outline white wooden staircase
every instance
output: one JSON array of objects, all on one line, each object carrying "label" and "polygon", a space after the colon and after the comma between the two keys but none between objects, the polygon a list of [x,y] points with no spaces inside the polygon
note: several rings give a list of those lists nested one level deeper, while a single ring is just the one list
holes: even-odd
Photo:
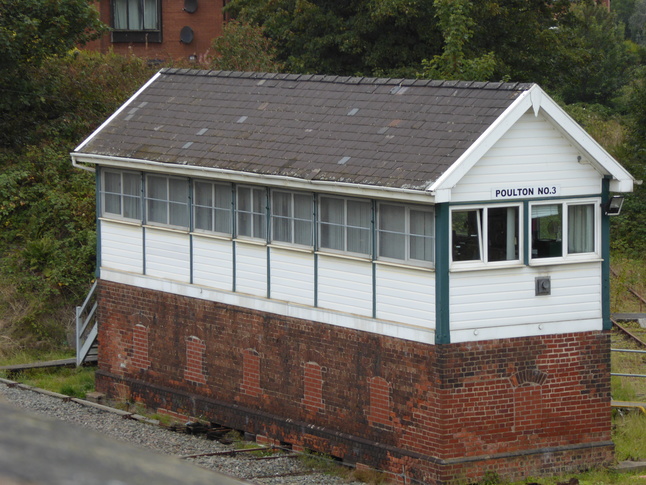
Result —
[{"label": "white wooden staircase", "polygon": [[96,290],[98,281],[95,281],[82,305],[76,307],[76,365],[80,366],[89,360],[96,360],[98,346],[97,342],[98,324],[96,316],[97,311]]}]

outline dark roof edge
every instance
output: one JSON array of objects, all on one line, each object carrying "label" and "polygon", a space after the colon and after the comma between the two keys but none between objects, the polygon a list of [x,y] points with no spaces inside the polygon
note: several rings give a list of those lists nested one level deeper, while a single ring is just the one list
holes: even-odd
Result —
[{"label": "dark roof edge", "polygon": [[360,77],[328,75],[271,73],[263,72],[250,72],[170,68],[162,68],[159,73],[171,75],[198,76],[255,79],[261,80],[308,81],[331,83],[360,85],[379,85],[424,86],[466,89],[482,89],[516,91],[526,91],[532,87],[534,83],[465,81],[392,78]]}]

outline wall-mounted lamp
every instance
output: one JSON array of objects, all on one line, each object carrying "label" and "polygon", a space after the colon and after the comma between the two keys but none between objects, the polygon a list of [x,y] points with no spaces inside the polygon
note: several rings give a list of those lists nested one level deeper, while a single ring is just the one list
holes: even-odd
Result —
[{"label": "wall-mounted lamp", "polygon": [[620,213],[624,200],[624,195],[613,195],[603,206],[604,211],[605,215],[617,215]]}]

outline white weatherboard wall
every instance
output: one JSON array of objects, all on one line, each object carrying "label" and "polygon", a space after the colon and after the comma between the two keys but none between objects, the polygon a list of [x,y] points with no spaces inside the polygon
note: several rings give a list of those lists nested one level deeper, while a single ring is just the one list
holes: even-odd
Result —
[{"label": "white weatherboard wall", "polygon": [[233,289],[233,248],[231,240],[223,240],[210,237],[205,237],[194,234],[192,238],[193,250],[193,284],[216,288],[221,290],[230,291]]},{"label": "white weatherboard wall", "polygon": [[294,251],[272,247],[270,250],[270,264],[271,272],[270,276],[271,294],[272,299],[288,301],[313,306],[315,298],[314,257],[312,253]]},{"label": "white weatherboard wall", "polygon": [[492,190],[499,188],[516,188],[526,186],[548,186],[559,185],[559,196],[573,196],[601,193],[601,176],[589,163],[579,163],[577,157],[581,154],[554,126],[541,115],[537,117],[530,111],[521,117],[471,169],[452,191],[451,202],[484,201],[492,199]]},{"label": "white weatherboard wall", "polygon": [[435,329],[435,276],[433,272],[408,268],[378,264],[376,268],[376,300],[377,304],[376,313],[377,318],[395,321],[404,321],[412,325]]},{"label": "white weatherboard wall", "polygon": [[186,282],[190,282],[190,239],[187,233],[176,232],[147,227],[145,229],[145,270],[147,275],[177,281]]},{"label": "white weatherboard wall", "polygon": [[141,226],[121,223],[117,223],[106,220],[100,220],[101,250],[101,263],[102,267],[141,274],[143,273],[143,231]]},{"label": "white weatherboard wall", "polygon": [[373,299],[372,290],[372,262],[363,261],[319,255],[318,262],[318,303],[320,307],[359,315],[372,316],[372,303]]},{"label": "white weatherboard wall", "polygon": [[[457,273],[452,273],[450,279],[451,340],[455,342],[486,339],[571,332],[602,329],[601,306],[601,264],[597,262],[538,267],[528,267]],[[535,280],[536,276],[549,276],[551,280],[551,295],[535,296]]]},{"label": "white weatherboard wall", "polygon": [[267,296],[267,248],[263,245],[259,245],[251,243],[236,242],[236,259],[235,263],[236,291],[258,296]]}]

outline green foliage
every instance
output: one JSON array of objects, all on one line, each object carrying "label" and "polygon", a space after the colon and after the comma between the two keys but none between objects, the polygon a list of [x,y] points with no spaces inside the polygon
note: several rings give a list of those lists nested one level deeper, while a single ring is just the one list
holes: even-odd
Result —
[{"label": "green foliage", "polygon": [[411,77],[421,66],[421,60],[440,53],[441,37],[435,24],[433,4],[427,0],[350,0],[342,2],[326,0],[232,0],[227,9],[240,20],[263,26],[265,34],[273,41],[277,51],[277,60],[285,65],[285,70],[289,72],[349,75],[365,75],[397,73],[406,73]]},{"label": "green foliage", "polygon": [[47,94],[48,102],[28,113],[16,113],[14,117],[24,116],[28,121],[20,125],[22,140],[31,142],[0,151],[0,279],[2,286],[0,293],[0,329],[12,347],[38,344],[39,348],[70,344],[68,328],[74,315],[73,307],[82,301],[94,276],[96,243],[94,178],[92,174],[72,167],[69,155],[76,143],[87,135],[143,83],[153,73],[146,63],[135,58],[74,51],[67,55],[50,58],[31,68],[32,84],[36,91]]},{"label": "green foliage", "polygon": [[556,68],[549,79],[544,80],[546,87],[551,88],[560,93],[566,103],[585,102],[607,103],[616,96],[620,88],[628,82],[632,73],[630,68],[638,63],[637,53],[624,40],[624,31],[622,26],[617,23],[615,16],[602,6],[589,3],[574,3],[571,8],[570,21],[558,29],[554,52],[556,56]]},{"label": "green foliage", "polygon": [[50,95],[36,77],[36,72],[42,64],[51,59],[63,56],[77,45],[82,45],[100,35],[106,28],[98,21],[98,13],[87,0],[1,0],[0,5],[0,43],[3,47],[0,53],[0,122],[0,146],[14,146],[25,141],[24,136],[35,118],[40,117],[48,120]]},{"label": "green foliage", "polygon": [[472,35],[472,30],[474,22],[470,15],[470,2],[466,0],[435,0],[434,4],[436,8],[440,27],[443,33],[445,44],[442,54],[434,56],[431,60],[423,60],[423,77],[435,79],[463,79],[483,81],[491,80],[497,62],[494,55],[491,51],[478,58],[467,58],[465,51],[468,42]]},{"label": "green foliage", "polygon": [[271,41],[264,35],[263,28],[246,23],[232,20],[225,25],[222,35],[213,40],[212,47],[215,54],[210,66],[213,69],[235,71],[280,72],[283,66],[276,59],[276,50]]},{"label": "green foliage", "polygon": [[646,416],[638,412],[631,412],[622,416],[616,416],[613,421],[614,431],[613,437],[615,442],[615,456],[618,461],[633,460],[643,460],[646,455],[646,440],[644,440],[644,431],[646,428]]}]

